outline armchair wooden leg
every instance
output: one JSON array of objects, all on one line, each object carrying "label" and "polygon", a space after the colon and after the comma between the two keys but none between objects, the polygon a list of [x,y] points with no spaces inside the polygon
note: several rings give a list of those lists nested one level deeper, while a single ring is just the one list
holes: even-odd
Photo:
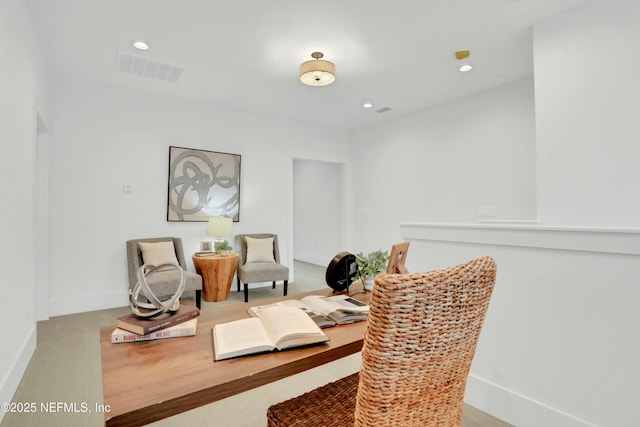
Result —
[{"label": "armchair wooden leg", "polygon": [[244,301],[247,302],[248,302],[248,284],[246,283],[244,283]]},{"label": "armchair wooden leg", "polygon": [[237,292],[240,292],[240,280],[238,276],[237,279]]},{"label": "armchair wooden leg", "polygon": [[287,296],[288,288],[288,280],[285,280],[284,283],[284,296]]},{"label": "armchair wooden leg", "polygon": [[196,290],[195,293],[196,307],[199,309],[201,309],[201,290]]}]

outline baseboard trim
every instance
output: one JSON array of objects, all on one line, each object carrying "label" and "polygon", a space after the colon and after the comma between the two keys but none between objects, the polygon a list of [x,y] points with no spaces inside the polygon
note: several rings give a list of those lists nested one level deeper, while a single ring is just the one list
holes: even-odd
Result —
[{"label": "baseboard trim", "polygon": [[125,306],[129,303],[129,297],[128,292],[125,288],[124,290],[115,292],[96,294],[77,295],[66,297],[55,297],[50,300],[50,316],[56,316],[106,309]]},{"label": "baseboard trim", "polygon": [[328,265],[331,258],[328,259],[315,254],[306,253],[302,254],[296,254],[293,260],[296,260],[311,264],[322,266]]},{"label": "baseboard trim", "polygon": [[519,427],[595,427],[595,425],[580,419],[510,390],[504,388],[471,374],[468,378],[465,396],[465,402],[506,422]]},{"label": "baseboard trim", "polygon": [[[35,322],[34,325],[31,329],[17,354],[17,356],[9,368],[6,377],[4,378],[0,387],[0,402],[11,402],[16,391],[34,353],[37,345],[37,336]],[[5,412],[0,410],[0,422],[2,422]]]}]

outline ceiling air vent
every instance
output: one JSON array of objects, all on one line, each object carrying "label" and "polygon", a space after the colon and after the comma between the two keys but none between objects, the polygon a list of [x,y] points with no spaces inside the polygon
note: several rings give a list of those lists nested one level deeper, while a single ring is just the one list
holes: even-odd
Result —
[{"label": "ceiling air vent", "polygon": [[179,79],[184,69],[184,67],[161,62],[144,57],[122,52],[119,52],[118,57],[118,69],[121,71],[166,81],[175,82]]},{"label": "ceiling air vent", "polygon": [[374,110],[378,113],[384,113],[391,110],[391,108],[389,107],[383,107],[383,108],[376,110]]}]

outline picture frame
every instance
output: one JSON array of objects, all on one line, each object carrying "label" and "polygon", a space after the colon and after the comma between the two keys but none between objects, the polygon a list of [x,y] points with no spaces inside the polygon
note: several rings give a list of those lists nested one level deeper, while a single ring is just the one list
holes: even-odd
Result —
[{"label": "picture frame", "polygon": [[212,252],[213,250],[213,248],[212,241],[201,241],[200,244],[200,252]]},{"label": "picture frame", "polygon": [[234,222],[239,222],[240,204],[241,155],[237,154],[170,146],[169,151],[167,221],[177,221],[181,222],[194,221],[201,222],[208,221],[209,216],[224,216],[231,217]]},{"label": "picture frame", "polygon": [[398,243],[392,245],[391,253],[389,257],[388,264],[386,272],[388,274],[407,274],[408,272],[405,266],[406,257],[409,248],[410,242],[406,242]]}]

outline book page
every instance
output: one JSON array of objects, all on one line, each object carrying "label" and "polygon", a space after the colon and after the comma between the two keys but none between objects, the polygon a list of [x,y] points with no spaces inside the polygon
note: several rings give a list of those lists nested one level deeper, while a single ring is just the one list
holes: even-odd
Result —
[{"label": "book page", "polygon": [[302,298],[302,301],[309,306],[323,314],[328,315],[336,311],[340,311],[358,313],[367,313],[369,310],[369,306],[346,295],[324,296],[313,295]]},{"label": "book page", "polygon": [[329,340],[326,336],[309,316],[303,311],[298,308],[292,307],[275,306],[265,309],[261,314],[261,319],[268,334],[279,350],[290,346],[302,345]]},{"label": "book page", "polygon": [[314,310],[303,302],[299,300],[285,300],[276,304],[283,306],[292,307],[298,308],[307,314],[320,328],[325,328],[335,326],[336,322],[330,318]]},{"label": "book page", "polygon": [[286,300],[275,303],[264,305],[254,306],[247,309],[248,314],[253,317],[260,317],[262,312],[269,307],[280,306],[289,306],[297,308],[304,312],[321,328],[325,328],[335,326],[336,322],[330,318],[316,311],[301,301],[297,300]]},{"label": "book page", "polygon": [[297,300],[283,300],[285,301],[280,301],[278,304],[282,306],[293,307],[304,310],[308,310],[311,308],[302,302],[303,301]]},{"label": "book page", "polygon": [[249,314],[254,317],[260,317],[263,311],[268,308],[276,306],[289,306],[301,309],[307,311],[311,310],[307,305],[302,302],[298,300],[291,300],[286,300],[270,304],[265,305],[253,306],[248,309]]},{"label": "book page", "polygon": [[360,305],[350,302],[351,297],[344,295],[330,296],[332,297],[313,295],[302,298],[302,301],[325,316],[328,317],[338,324],[343,324],[350,323],[366,319],[369,310],[369,306],[358,301],[355,301]]},{"label": "book page", "polygon": [[333,306],[335,310],[341,311],[356,312],[369,312],[369,306],[347,295],[336,295],[329,297],[325,297],[325,301],[329,302]]},{"label": "book page", "polygon": [[278,303],[274,303],[272,304],[255,306],[249,307],[247,310],[250,316],[255,317],[260,317],[263,311],[268,308],[271,307],[277,306],[280,304]]},{"label": "book page", "polygon": [[315,295],[310,295],[302,298],[302,302],[309,306],[314,310],[324,315],[328,315],[336,310],[330,303],[325,300],[327,297]]},{"label": "book page", "polygon": [[226,323],[216,324],[213,329],[213,335],[216,360],[238,356],[240,355],[272,350],[274,346],[273,342],[263,326],[260,318],[248,318]]}]

